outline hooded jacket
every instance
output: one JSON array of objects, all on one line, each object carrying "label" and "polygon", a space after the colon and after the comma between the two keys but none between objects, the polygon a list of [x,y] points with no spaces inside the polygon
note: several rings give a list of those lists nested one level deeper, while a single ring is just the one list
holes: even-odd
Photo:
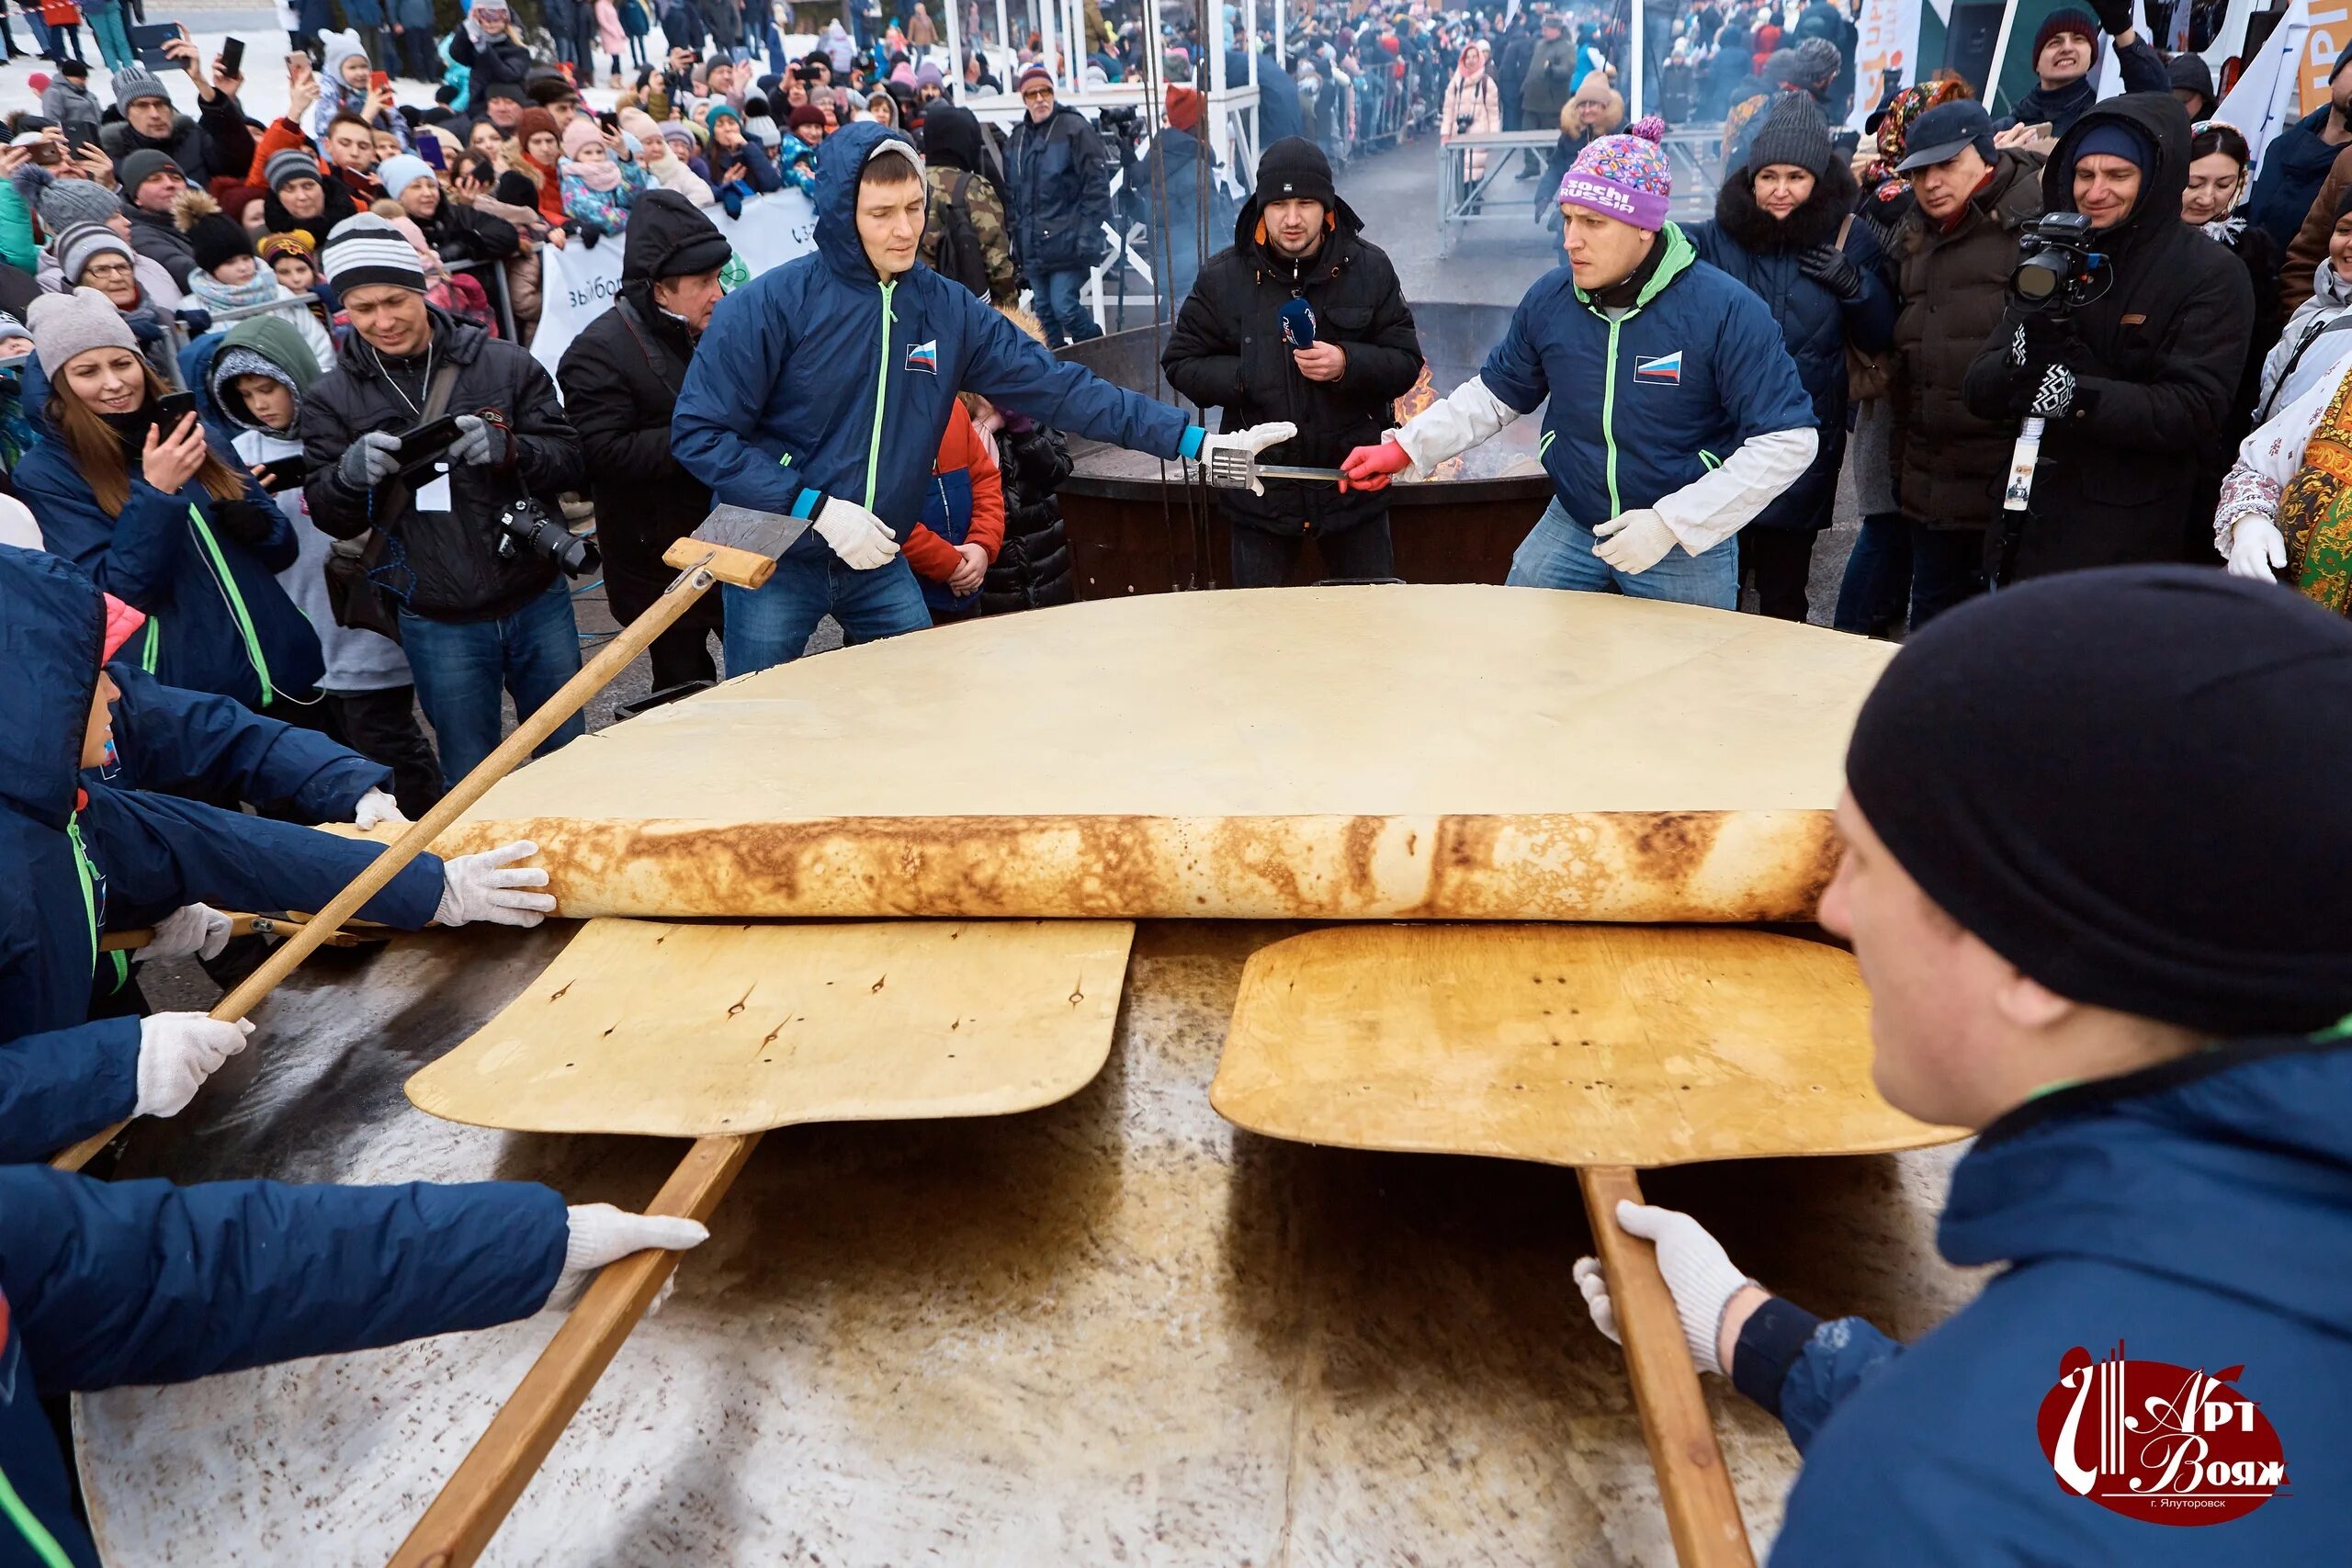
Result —
[{"label": "hooded jacket", "polygon": [[[1955,1168],[1937,1241],[1955,1266],[2005,1265],[1971,1305],[1907,1349],[1857,1318],[1795,1326],[1787,1371],[1741,1343],[1737,1381],[1774,1404],[1806,1461],[1788,1501],[1772,1560],[1809,1567],[2029,1561],[2153,1568],[2211,1562],[2323,1563],[2352,1561],[2352,1514],[2304,1504],[2352,1485],[2352,1432],[2340,1416],[2352,1371],[2352,1051],[2337,1029],[2317,1038],[2242,1042],[2137,1073],[2048,1092],[1988,1127]],[[2065,1489],[2035,1438],[2035,1416],[2071,1346],[2099,1354],[2120,1342],[2131,1357],[2216,1372],[2243,1364],[2237,1384],[2280,1436],[2290,1493],[2231,1521],[2175,1529],[2120,1516]]]},{"label": "hooded jacket", "polygon": [[[2282,253],[2287,253],[2312,213],[2315,199],[2346,146],[2327,142],[2320,134],[2335,110],[2326,105],[2281,130],[2262,152],[2260,171],[2247,201],[2248,221],[2265,231]],[[2290,253],[2287,265],[2292,274],[2300,259],[2307,268],[2308,261]]]},{"label": "hooded jacket", "polygon": [[1856,221],[1847,231],[1842,249],[1861,275],[1861,293],[1847,301],[1803,272],[1799,257],[1811,247],[1835,245],[1858,192],[1847,164],[1833,160],[1806,201],[1784,220],[1775,220],[1757,205],[1750,179],[1736,174],[1718,188],[1714,219],[1690,231],[1697,255],[1745,285],[1770,308],[1813,407],[1821,440],[1811,468],[1748,525],[1813,531],[1826,529],[1831,522],[1845,446],[1848,406],[1847,346],[1880,351],[1891,342],[1895,305],[1883,276],[1884,259],[1870,226]]},{"label": "hooded jacket", "polygon": [[2252,423],[2258,425],[2331,375],[2335,365],[2352,351],[2352,281],[2337,273],[2331,259],[2322,259],[2312,272],[2312,294],[2295,311],[2263,364]]},{"label": "hooded jacket", "polygon": [[[2255,303],[2245,268],[2232,254],[2178,219],[2188,173],[2190,126],[2185,111],[2168,91],[2125,95],[2097,106],[2061,140],[2042,175],[2045,210],[2073,211],[2073,172],[2082,139],[2099,124],[2121,123],[2133,129],[2155,153],[2132,213],[2098,237],[2114,276],[2110,288],[2075,313],[2065,358],[2078,379],[2072,408],[2046,430],[2014,560],[2015,579],[2086,567],[2179,560],[2193,532],[2201,460],[2213,432],[2226,428],[2252,333]],[[2012,305],[1969,368],[1962,390],[1972,412],[2014,430],[2025,409],[2011,366],[2011,344],[2023,318]]]},{"label": "hooded jacket", "polygon": [[311,824],[349,821],[360,798],[371,789],[390,790],[391,772],[313,730],[260,716],[226,698],[168,687],[119,657],[106,667],[119,694],[110,708],[119,761],[113,769],[85,781],[124,789],[175,795],[220,803],[248,802],[260,809]]},{"label": "hooded jacket", "polygon": [[884,138],[912,145],[903,132],[862,120],[828,138],[819,151],[815,251],[764,272],[718,304],[684,380],[672,425],[676,460],[710,488],[715,501],[806,518],[831,494],[872,510],[896,531],[917,524],[954,394],[966,389],[1080,434],[1170,458],[1197,455],[1203,434],[1174,409],[1109,384],[1077,364],[1059,361],[970,292],[920,264],[888,282],[878,276],[856,235],[854,210],[859,169]]},{"label": "hooded jacket", "polygon": [[135,252],[156,261],[170,274],[175,283],[185,292],[196,265],[194,252],[187,234],[179,229],[172,212],[156,213],[139,207],[126,197],[121,200],[121,210],[130,228],[129,242]]},{"label": "hooded jacket", "polygon": [[[1221,428],[1232,430],[1275,420],[1296,424],[1299,434],[1261,455],[1269,463],[1333,468],[1354,447],[1376,444],[1394,419],[1394,400],[1412,389],[1424,363],[1413,318],[1387,254],[1362,236],[1362,220],[1343,200],[1329,209],[1330,226],[1315,255],[1299,262],[1280,255],[1264,234],[1260,199],[1253,195],[1235,223],[1232,245],[1204,265],[1171,328],[1160,363],[1171,385],[1200,406],[1222,408]],[[1328,535],[1387,513],[1389,496],[1301,480],[1269,479],[1262,497],[1241,489],[1220,491],[1218,501],[1233,522],[1286,536]],[[1345,370],[1336,382],[1311,381],[1299,371],[1284,341],[1280,313],[1293,299],[1303,299],[1313,312],[1317,339],[1340,344],[1346,355]]]},{"label": "hooded jacket", "polygon": [[1012,133],[1007,151],[1007,196],[1012,207],[1016,254],[1034,282],[1038,273],[1090,269],[1107,251],[1102,227],[1112,214],[1108,180],[1112,162],[1093,125],[1071,106],[1059,105],[1042,125],[1024,117]]},{"label": "hooded jacket", "polygon": [[[20,461],[13,476],[17,493],[40,517],[45,543],[89,573],[100,587],[146,614],[150,620],[125,655],[170,685],[232,697],[260,713],[280,697],[309,701],[324,669],[318,637],[273,577],[296,560],[297,541],[276,504],[249,476],[240,502],[220,503],[196,480],[168,495],[151,487],[132,459],[128,500],[118,516],[106,513],[46,412],[44,438]],[[222,525],[224,505],[245,509],[245,522],[267,532],[250,547]],[[223,458],[244,472],[232,452]]]}]

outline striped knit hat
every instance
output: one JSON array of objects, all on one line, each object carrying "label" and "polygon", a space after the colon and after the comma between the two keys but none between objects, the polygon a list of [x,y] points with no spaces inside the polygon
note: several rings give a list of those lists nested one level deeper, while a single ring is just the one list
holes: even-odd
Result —
[{"label": "striped knit hat", "polygon": [[317,157],[303,148],[286,148],[271,155],[265,163],[265,177],[267,186],[273,193],[280,191],[288,184],[303,179],[323,182]]},{"label": "striped knit hat", "polygon": [[77,284],[85,269],[98,254],[112,252],[135,264],[135,254],[130,243],[104,223],[83,222],[71,225],[51,239],[51,252],[68,286]]},{"label": "striped knit hat", "polygon": [[1647,115],[1623,133],[1599,138],[1580,152],[1559,186],[1559,204],[1582,208],[1656,233],[1668,220],[1671,190],[1670,164],[1660,145],[1665,130],[1663,120]]},{"label": "striped knit hat", "polygon": [[330,231],[322,258],[327,277],[340,295],[360,287],[389,285],[424,293],[427,283],[417,251],[395,226],[368,212],[342,220]]}]

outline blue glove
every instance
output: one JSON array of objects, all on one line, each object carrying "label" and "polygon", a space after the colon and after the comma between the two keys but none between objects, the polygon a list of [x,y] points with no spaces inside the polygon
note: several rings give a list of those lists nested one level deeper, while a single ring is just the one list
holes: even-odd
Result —
[{"label": "blue glove", "polygon": [[209,331],[212,325],[212,319],[209,311],[201,307],[187,305],[180,308],[175,312],[175,316],[187,329],[191,336],[199,336]]}]

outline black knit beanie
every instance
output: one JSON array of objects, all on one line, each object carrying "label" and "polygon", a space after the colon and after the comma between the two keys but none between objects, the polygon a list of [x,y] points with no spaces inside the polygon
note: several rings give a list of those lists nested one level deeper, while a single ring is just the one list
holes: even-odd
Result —
[{"label": "black knit beanie", "polygon": [[1315,143],[1302,137],[1287,137],[1272,142],[1261,154],[1257,174],[1256,195],[1261,204],[1296,198],[1313,199],[1329,209],[1338,204],[1329,159]]},{"label": "black knit beanie", "polygon": [[2075,1000],[2222,1036],[2319,1029],[2352,1013],[2352,820],[2343,803],[2352,759],[2352,624],[2290,590],[2179,566],[2072,571],[2003,590],[1941,616],[1905,644],[1863,705],[1847,758],[1848,784],[1873,830],[1929,897],[1996,952],[2052,991]]}]

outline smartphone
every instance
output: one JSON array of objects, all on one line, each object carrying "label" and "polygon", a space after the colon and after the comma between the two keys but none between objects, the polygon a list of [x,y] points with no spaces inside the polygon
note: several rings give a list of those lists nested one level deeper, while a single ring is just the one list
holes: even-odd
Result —
[{"label": "smartphone", "polygon": [[437,171],[446,172],[447,166],[445,155],[440,139],[435,136],[420,133],[417,137],[417,153],[428,165]]},{"label": "smartphone", "polygon": [[132,24],[128,28],[128,40],[141,63],[152,71],[182,70],[181,63],[165,53],[164,45],[177,41],[181,36],[180,28],[172,24]]},{"label": "smartphone", "polygon": [[245,45],[242,39],[232,37],[225,39],[219,59],[220,71],[230,75],[241,75]]},{"label": "smartphone", "polygon": [[399,455],[401,465],[407,467],[446,450],[457,439],[458,416],[450,413],[419,425],[401,434]]},{"label": "smartphone", "polygon": [[197,413],[197,399],[193,392],[181,391],[168,393],[156,400],[155,407],[155,427],[162,437],[167,439],[175,434],[181,422],[187,416]]},{"label": "smartphone", "polygon": [[265,491],[274,494],[299,485],[315,469],[315,466],[302,454],[294,454],[261,465],[260,483]]},{"label": "smartphone", "polygon": [[379,70],[370,73],[369,80],[371,91],[381,92],[389,91],[391,80],[388,73]]}]

